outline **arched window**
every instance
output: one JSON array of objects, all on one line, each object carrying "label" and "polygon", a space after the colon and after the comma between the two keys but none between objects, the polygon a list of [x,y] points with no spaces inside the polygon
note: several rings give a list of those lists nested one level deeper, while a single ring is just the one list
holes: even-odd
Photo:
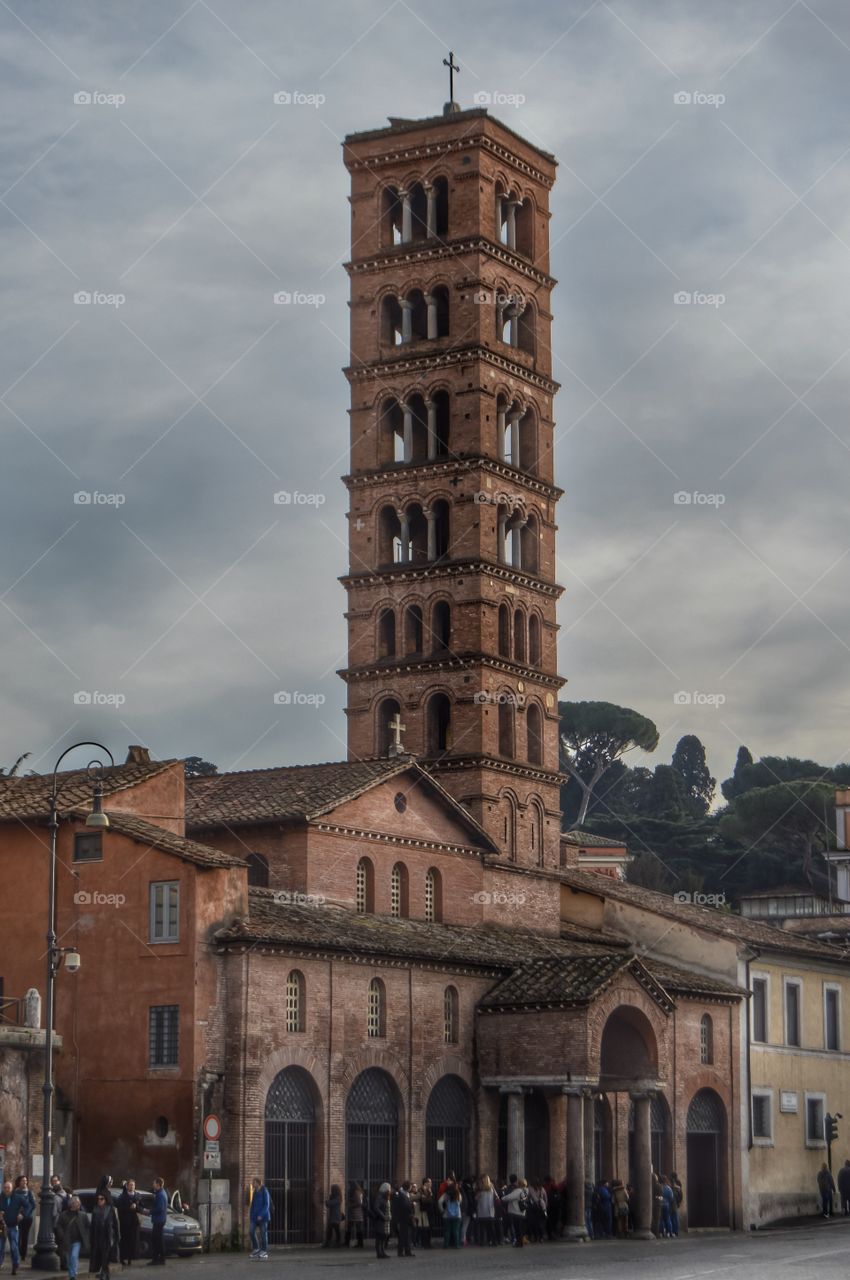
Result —
[{"label": "arched window", "polygon": [[391,878],[391,916],[407,918],[409,914],[409,879],[407,869],[403,863],[397,863],[392,867]]},{"label": "arched window", "polygon": [[380,335],[382,343],[389,346],[400,346],[403,340],[404,324],[401,305],[397,297],[389,295],[384,297],[381,307],[381,316]]},{"label": "arched window", "polygon": [[528,707],[526,715],[527,735],[527,758],[530,764],[542,765],[544,752],[543,729],[543,719],[540,707],[537,703],[531,702]]},{"label": "arched window", "polygon": [[451,716],[451,704],[447,695],[438,692],[430,698],[427,705],[427,737],[429,754],[434,755],[450,750],[452,739]]},{"label": "arched window", "polygon": [[705,1014],[701,1017],[700,1026],[700,1062],[704,1065],[709,1065],[713,1064],[713,1023],[710,1015]]},{"label": "arched window", "polygon": [[379,704],[376,723],[376,756],[380,758],[388,757],[390,753],[390,748],[394,741],[394,733],[390,726],[396,716],[400,717],[400,704],[395,698],[386,698]]},{"label": "arched window", "polygon": [[432,652],[443,652],[449,648],[451,636],[451,607],[447,601],[437,601],[433,608],[431,625],[432,639]]},{"label": "arched window", "polygon": [[396,622],[394,609],[384,609],[379,616],[378,631],[378,658],[390,658],[396,655]]},{"label": "arched window", "polygon": [[535,329],[536,321],[536,313],[533,304],[529,302],[524,307],[518,318],[517,339],[514,345],[527,354],[534,357],[536,349]]},{"label": "arched window", "polygon": [[291,1032],[302,1032],[305,1028],[305,1006],[304,978],[301,972],[293,969],[288,975],[286,985],[286,1031]]},{"label": "arched window", "polygon": [[449,503],[441,499],[434,502],[428,517],[428,542],[427,559],[432,560],[440,559],[450,554],[450,520]]},{"label": "arched window", "polygon": [[539,614],[533,613],[529,616],[528,629],[528,656],[529,664],[534,667],[539,667],[542,660],[541,635],[541,626]]},{"label": "arched window", "polygon": [[405,653],[410,654],[419,654],[423,652],[423,615],[421,607],[417,605],[410,605],[405,612]]},{"label": "arched window", "polygon": [[513,702],[508,695],[501,693],[498,708],[499,755],[513,759],[515,755],[515,710]]},{"label": "arched window", "polygon": [[519,663],[525,663],[526,659],[526,627],[525,616],[521,608],[514,611],[514,659]]},{"label": "arched window", "polygon": [[458,992],[454,986],[445,987],[443,1006],[444,1033],[443,1038],[446,1044],[456,1044],[458,1040]]},{"label": "arched window", "polygon": [[386,997],[384,983],[378,978],[374,978],[369,982],[367,1008],[367,1036],[372,1039],[386,1036]]},{"label": "arched window", "polygon": [[355,902],[357,912],[361,914],[374,912],[374,867],[372,862],[368,857],[363,857],[358,861],[356,871],[356,879]]},{"label": "arched window", "polygon": [[507,658],[511,657],[511,612],[509,606],[504,603],[499,606],[498,623],[498,636],[499,656]]},{"label": "arched window", "polygon": [[521,568],[535,574],[539,573],[539,527],[537,517],[530,515],[520,534],[521,556]]},{"label": "arched window", "polygon": [[438,869],[432,867],[426,872],[425,883],[425,919],[429,922],[438,922],[442,920],[442,878]]},{"label": "arched window", "polygon": [[261,852],[251,852],[247,857],[248,871],[248,887],[269,887],[269,864],[267,859]]}]

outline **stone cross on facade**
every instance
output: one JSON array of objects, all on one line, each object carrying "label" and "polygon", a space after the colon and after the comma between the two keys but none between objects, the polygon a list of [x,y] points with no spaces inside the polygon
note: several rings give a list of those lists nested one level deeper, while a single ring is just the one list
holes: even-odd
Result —
[{"label": "stone cross on facade", "polygon": [[404,754],[404,749],[402,741],[402,734],[406,731],[406,727],[401,720],[400,714],[397,711],[389,722],[388,727],[393,735],[389,750],[389,755],[394,756]]}]

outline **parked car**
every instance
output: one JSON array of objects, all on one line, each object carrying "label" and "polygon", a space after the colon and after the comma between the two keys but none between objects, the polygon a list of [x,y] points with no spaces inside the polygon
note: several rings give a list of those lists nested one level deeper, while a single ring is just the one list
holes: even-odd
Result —
[{"label": "parked car", "polygon": [[[203,1239],[200,1223],[184,1212],[180,1193],[176,1191],[172,1194],[164,1231],[165,1253],[169,1255],[190,1256],[203,1251]],[[151,1253],[152,1227],[150,1215],[154,1198],[152,1192],[140,1191],[139,1196],[144,1210],[140,1217],[140,1254],[142,1258],[149,1258]],[[94,1208],[96,1193],[95,1189],[89,1188],[73,1192],[80,1198],[82,1209],[90,1216]],[[113,1202],[117,1203],[121,1189],[112,1188]]]}]

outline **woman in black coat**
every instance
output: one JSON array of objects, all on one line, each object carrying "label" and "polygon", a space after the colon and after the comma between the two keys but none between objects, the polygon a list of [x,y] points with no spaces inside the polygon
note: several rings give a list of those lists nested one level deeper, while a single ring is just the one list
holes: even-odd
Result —
[{"label": "woman in black coat", "polygon": [[139,1257],[140,1227],[139,1215],[142,1210],[142,1201],[136,1190],[135,1181],[131,1179],[125,1183],[117,1202],[117,1209],[120,1232],[120,1259],[122,1266],[128,1266]]},{"label": "woman in black coat", "polygon": [[118,1240],[117,1217],[110,1198],[107,1202],[107,1194],[100,1190],[97,1194],[95,1207],[91,1217],[90,1230],[90,1255],[89,1272],[98,1274],[100,1280],[110,1280],[110,1263],[117,1260],[118,1252]]}]

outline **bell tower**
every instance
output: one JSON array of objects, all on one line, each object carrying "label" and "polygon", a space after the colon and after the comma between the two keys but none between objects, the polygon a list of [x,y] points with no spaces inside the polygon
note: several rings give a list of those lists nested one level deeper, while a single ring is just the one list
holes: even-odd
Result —
[{"label": "bell tower", "polygon": [[347,136],[344,158],[351,177],[350,382],[349,571],[342,579],[348,598],[347,718],[351,759],[397,754],[404,724],[403,750],[414,754],[489,833],[508,859],[527,866],[558,867],[560,831],[556,604],[560,591],[555,579],[556,489],[553,478],[553,395],[550,342],[549,199],[556,161],[480,109],[460,110],[452,103],[442,116],[419,120],[392,119],[386,128]]}]

